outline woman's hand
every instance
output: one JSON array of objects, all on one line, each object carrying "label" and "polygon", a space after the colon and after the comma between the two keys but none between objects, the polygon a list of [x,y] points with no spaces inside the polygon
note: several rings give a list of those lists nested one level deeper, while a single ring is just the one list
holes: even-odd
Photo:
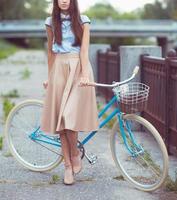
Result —
[{"label": "woman's hand", "polygon": [[43,86],[45,90],[46,89],[48,85],[48,80],[47,80],[43,82]]},{"label": "woman's hand", "polygon": [[89,80],[88,76],[82,76],[80,79],[79,87],[80,86],[84,86],[88,85],[89,81]]},{"label": "woman's hand", "polygon": [[94,82],[90,82],[89,79],[89,77],[87,76],[82,76],[80,79],[79,87],[80,86],[95,86]]}]

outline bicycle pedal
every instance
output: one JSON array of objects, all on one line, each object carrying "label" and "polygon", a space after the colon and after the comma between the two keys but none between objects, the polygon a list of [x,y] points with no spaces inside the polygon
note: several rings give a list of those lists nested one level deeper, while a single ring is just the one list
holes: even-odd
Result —
[{"label": "bicycle pedal", "polygon": [[93,160],[91,160],[90,164],[92,164],[92,165],[96,163],[97,159]]},{"label": "bicycle pedal", "polygon": [[89,163],[93,165],[94,164],[96,163],[98,157],[96,155],[92,154],[88,156],[86,153],[85,155]]}]

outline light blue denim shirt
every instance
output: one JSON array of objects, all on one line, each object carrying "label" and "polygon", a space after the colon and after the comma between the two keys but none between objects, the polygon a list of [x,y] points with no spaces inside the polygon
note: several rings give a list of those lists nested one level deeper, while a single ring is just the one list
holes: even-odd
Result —
[{"label": "light blue denim shirt", "polygon": [[[76,52],[80,52],[80,46],[72,46],[72,45],[74,42],[75,37],[71,29],[71,22],[69,18],[70,17],[69,15],[65,15],[61,13],[61,18],[68,19],[62,21],[62,44],[60,45],[59,46],[56,42],[55,44],[53,39],[52,51],[55,53],[61,53]],[[91,22],[87,15],[81,15],[81,24],[88,23],[90,24]],[[45,21],[45,25],[47,25],[52,27],[52,16],[48,17],[47,17]]]}]

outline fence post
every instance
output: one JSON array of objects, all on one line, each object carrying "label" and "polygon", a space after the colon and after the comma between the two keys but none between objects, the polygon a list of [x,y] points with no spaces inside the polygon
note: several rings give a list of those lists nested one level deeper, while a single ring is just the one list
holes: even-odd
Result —
[{"label": "fence post", "polygon": [[145,56],[150,56],[150,54],[141,54],[140,57],[140,67],[141,65],[140,74],[140,81],[143,82],[144,81],[144,77],[143,64],[144,64],[143,59]]},{"label": "fence post", "polygon": [[177,55],[175,50],[171,49],[167,54],[166,61],[165,60],[166,64],[166,99],[165,103],[166,101],[165,110],[165,141],[167,148],[168,153],[171,154],[170,149],[170,130],[169,132],[170,127],[169,118],[171,97],[170,88],[170,76],[171,72],[170,67],[170,61],[175,59],[175,60],[177,59]]},{"label": "fence post", "polygon": [[[144,83],[144,65],[143,58],[146,56],[151,56],[148,54],[141,54],[140,57],[140,67],[141,65],[140,70],[140,82]],[[144,116],[144,111],[142,111],[141,114],[141,116]]]},{"label": "fence post", "polygon": [[99,67],[100,61],[100,55],[101,49],[100,49],[98,50],[97,51],[97,81],[100,82],[100,68],[99,70],[100,65]]},{"label": "fence post", "polygon": [[[106,51],[101,49],[99,50],[97,50],[97,67],[98,65],[97,72],[97,79],[99,83],[106,83],[107,81],[107,53],[108,49],[107,47]],[[107,88],[103,87],[97,87],[99,92],[104,95],[107,100]]]},{"label": "fence post", "polygon": [[[107,50],[105,54],[106,60],[106,83],[108,83],[108,74],[110,73],[108,64],[109,54],[109,52],[112,50],[109,48],[107,48]],[[106,103],[108,103],[109,99],[109,93],[108,88],[105,88],[105,95]]]}]

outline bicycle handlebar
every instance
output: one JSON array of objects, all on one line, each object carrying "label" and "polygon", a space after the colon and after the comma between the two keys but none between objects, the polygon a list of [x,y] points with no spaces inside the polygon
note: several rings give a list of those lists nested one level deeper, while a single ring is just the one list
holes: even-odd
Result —
[{"label": "bicycle handlebar", "polygon": [[131,77],[121,82],[117,82],[113,81],[113,84],[106,84],[94,82],[95,83],[89,83],[89,86],[93,86],[108,87],[114,87],[119,86],[125,84],[129,82],[133,79],[134,79],[134,78],[137,74],[139,70],[139,66],[136,66],[133,71],[133,73]]}]

